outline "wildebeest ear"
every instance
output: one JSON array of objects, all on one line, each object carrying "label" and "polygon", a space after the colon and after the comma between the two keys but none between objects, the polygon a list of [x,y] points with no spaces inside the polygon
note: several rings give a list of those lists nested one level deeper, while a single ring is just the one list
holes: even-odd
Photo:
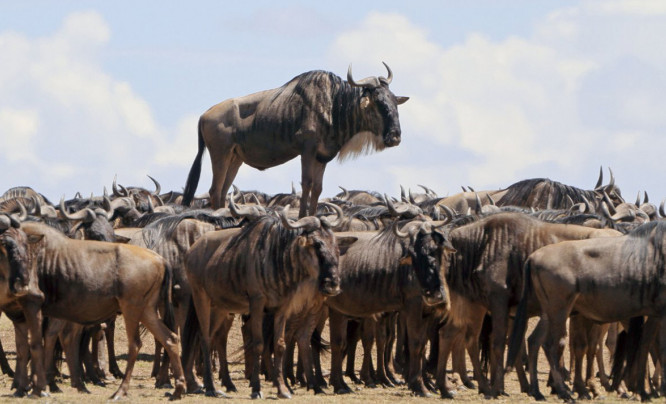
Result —
[{"label": "wildebeest ear", "polygon": [[32,235],[28,235],[27,239],[28,243],[33,243],[31,244],[37,243],[42,240],[44,236],[43,234],[39,234],[35,235],[31,234]]},{"label": "wildebeest ear", "polygon": [[360,105],[361,109],[364,109],[368,107],[370,103],[370,99],[369,96],[362,96],[360,100]]},{"label": "wildebeest ear", "polygon": [[344,255],[347,251],[358,239],[358,237],[350,236],[343,236],[341,237],[336,237],[336,241],[338,245],[340,252],[340,256]]},{"label": "wildebeest ear", "polygon": [[410,97],[402,96],[396,96],[397,105],[399,105],[403,104],[407,101],[408,101]]},{"label": "wildebeest ear", "polygon": [[115,242],[123,244],[126,244],[130,242],[131,238],[115,234]]},{"label": "wildebeest ear", "polygon": [[297,240],[299,246],[301,247],[305,247],[308,243],[307,237],[303,236],[299,236]]}]

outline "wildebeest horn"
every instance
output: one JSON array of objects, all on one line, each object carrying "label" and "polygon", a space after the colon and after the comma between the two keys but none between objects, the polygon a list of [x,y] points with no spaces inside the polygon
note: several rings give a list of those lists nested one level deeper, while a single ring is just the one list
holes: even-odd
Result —
[{"label": "wildebeest horn", "polygon": [[609,210],[612,214],[615,214],[616,212],[615,207],[613,203],[607,193],[604,190],[603,194],[603,198],[604,202],[609,206],[607,206]]},{"label": "wildebeest horn", "polygon": [[489,204],[493,206],[497,205],[496,204],[494,200],[490,194],[486,194],[488,201],[489,199]]},{"label": "wildebeest horn", "polygon": [[393,204],[390,199],[385,193],[384,195],[386,202],[387,207],[392,216],[400,216],[405,211],[398,211]]},{"label": "wildebeest horn", "polygon": [[86,223],[89,223],[95,220],[96,215],[91,209],[87,208],[83,209],[72,214],[69,214],[64,204],[64,197],[61,197],[60,204],[60,210],[62,215],[69,220],[80,220]]},{"label": "wildebeest horn", "polygon": [[660,203],[659,212],[662,218],[666,218],[666,209],[665,211],[666,198]]},{"label": "wildebeest horn", "polygon": [[152,214],[153,213],[155,212],[154,205],[152,201],[152,198],[148,197],[147,199],[148,207],[148,213]]},{"label": "wildebeest horn", "polygon": [[307,216],[302,218],[295,222],[291,221],[288,216],[288,212],[291,205],[287,204],[280,213],[280,217],[284,226],[290,229],[296,229],[303,228],[307,231],[312,231],[317,229],[321,227],[321,222],[318,218],[311,216]]},{"label": "wildebeest horn", "polygon": [[387,86],[388,85],[392,82],[393,76],[392,70],[390,68],[385,62],[382,62],[386,68],[388,74],[386,78],[380,76],[379,79],[379,80],[384,82]]},{"label": "wildebeest horn", "polygon": [[[10,219],[11,218],[18,221],[19,222],[25,221],[28,217],[28,213],[25,207],[21,202],[17,200],[17,204],[19,209],[19,213],[18,215],[14,214],[10,215]],[[13,227],[17,227],[19,226],[15,226]]]},{"label": "wildebeest horn", "polygon": [[341,199],[348,200],[349,196],[349,191],[341,186],[337,186],[342,190],[343,194]]},{"label": "wildebeest horn", "polygon": [[106,189],[104,189],[104,194],[102,198],[102,205],[106,213],[107,220],[111,220],[115,212],[115,210],[111,202],[111,201],[106,192]]},{"label": "wildebeest horn", "polygon": [[599,190],[601,187],[603,183],[603,166],[600,166],[600,170],[598,180],[594,188],[595,190]]},{"label": "wildebeest horn", "polygon": [[156,188],[154,192],[153,191],[153,195],[159,195],[161,190],[161,187],[159,182],[155,179],[149,175],[147,175],[152,181],[154,184]]},{"label": "wildebeest horn", "polygon": [[470,191],[471,192],[476,192],[474,188],[470,186],[468,186],[468,188]]},{"label": "wildebeest horn", "polygon": [[[407,202],[408,200],[406,196],[406,193],[404,189],[403,185],[400,185],[400,189],[401,201],[403,202]],[[388,199],[386,196],[386,194],[385,193],[385,198]]]},{"label": "wildebeest horn", "polygon": [[252,207],[244,206],[239,208],[231,198],[229,201],[229,207],[231,212],[233,216],[242,217],[247,217],[253,220],[261,217],[266,215],[266,211],[263,207],[259,205],[251,206]]},{"label": "wildebeest horn", "polygon": [[395,235],[401,238],[411,237],[409,232],[404,232],[400,229],[399,228],[398,220],[397,220],[393,222],[392,229]]},{"label": "wildebeest horn", "polygon": [[454,213],[448,206],[444,205],[437,205],[440,209],[444,211],[446,215],[446,219],[440,221],[436,221],[432,222],[432,226],[434,230],[435,229],[443,226],[451,222],[452,221],[455,214]]},{"label": "wildebeest horn", "polygon": [[410,189],[408,189],[409,199],[409,203],[415,204],[416,202],[413,194],[410,187]]},{"label": "wildebeest horn", "polygon": [[117,185],[117,175],[118,174],[114,175],[114,179],[112,183],[112,191],[114,196],[119,197],[124,197],[129,196],[126,190],[124,190],[126,194],[122,194]]},{"label": "wildebeest horn", "polygon": [[336,213],[336,217],[334,220],[330,220],[325,217],[319,217],[320,221],[328,227],[330,228],[334,228],[340,225],[344,216],[342,209],[338,205],[326,202],[323,202],[322,205],[331,208]]},{"label": "wildebeest horn", "polygon": [[605,201],[604,200],[601,204],[601,210],[604,216],[609,219],[613,221],[612,216]]},{"label": "wildebeest horn", "polygon": [[375,88],[379,87],[380,83],[378,78],[372,76],[356,81],[353,79],[352,72],[352,65],[350,64],[348,69],[347,78],[347,82],[354,87]]},{"label": "wildebeest horn", "polygon": [[596,213],[596,211],[590,203],[588,199],[583,195],[581,195],[584,204],[586,208],[585,212],[594,213],[592,214]]},{"label": "wildebeest horn", "polygon": [[643,204],[649,203],[649,198],[647,192],[648,191],[644,191],[644,199]]},{"label": "wildebeest horn", "polygon": [[0,232],[9,229],[12,223],[9,217],[6,213],[2,212],[1,214],[0,212]]},{"label": "wildebeest horn", "polygon": [[638,191],[637,196],[635,203],[636,207],[639,207],[641,205],[640,202],[640,191]]},{"label": "wildebeest horn", "polygon": [[566,196],[568,203],[569,201],[570,207],[571,208],[573,208],[575,206],[575,202],[573,200],[570,195],[567,194]]},{"label": "wildebeest horn", "polygon": [[297,194],[293,181],[291,183],[291,193],[292,195],[296,195]]},{"label": "wildebeest horn", "polygon": [[468,192],[468,190],[463,186],[461,186],[461,187],[463,191],[464,192]]},{"label": "wildebeest horn", "polygon": [[475,192],[475,198],[476,204],[475,213],[477,214],[481,214],[482,212],[482,203],[478,194],[478,193]]}]

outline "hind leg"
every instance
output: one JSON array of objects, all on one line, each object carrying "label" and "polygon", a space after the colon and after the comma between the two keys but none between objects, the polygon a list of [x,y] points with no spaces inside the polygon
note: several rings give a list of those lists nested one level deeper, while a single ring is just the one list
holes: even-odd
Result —
[{"label": "hind leg", "polygon": [[128,358],[124,377],[119,387],[109,399],[117,400],[127,396],[132,373],[142,343],[141,340],[139,330],[139,322],[137,316],[130,311],[123,310],[123,316],[125,320],[125,324],[128,341]]}]

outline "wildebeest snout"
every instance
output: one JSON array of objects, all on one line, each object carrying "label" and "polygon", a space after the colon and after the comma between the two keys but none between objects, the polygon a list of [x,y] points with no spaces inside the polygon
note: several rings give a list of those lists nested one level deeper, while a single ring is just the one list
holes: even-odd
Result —
[{"label": "wildebeest snout", "polygon": [[389,131],[385,137],[384,142],[387,147],[391,147],[399,145],[401,141],[401,130],[398,128],[394,128]]},{"label": "wildebeest snout", "polygon": [[444,302],[446,298],[445,291],[441,288],[434,291],[430,290],[425,291],[423,295],[425,301],[427,305],[434,305],[439,304]]},{"label": "wildebeest snout", "polygon": [[338,295],[341,291],[340,286],[340,277],[325,277],[320,283],[319,289],[321,293],[325,295],[330,297]]},{"label": "wildebeest snout", "polygon": [[23,296],[27,294],[29,290],[29,285],[27,280],[22,277],[18,276],[9,281],[9,289],[12,294],[16,296]]}]

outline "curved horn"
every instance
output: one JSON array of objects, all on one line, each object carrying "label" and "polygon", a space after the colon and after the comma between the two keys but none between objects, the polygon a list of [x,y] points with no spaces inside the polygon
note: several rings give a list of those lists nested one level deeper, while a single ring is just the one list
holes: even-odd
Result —
[{"label": "curved horn", "polygon": [[640,200],[640,193],[641,193],[639,190],[638,192],[635,203],[636,207],[639,207],[641,205]]},{"label": "curved horn", "polygon": [[644,191],[644,199],[643,204],[649,203],[649,198],[647,192],[648,191]]},{"label": "curved horn", "polygon": [[453,211],[448,206],[444,205],[436,205],[440,208],[439,209],[444,211],[446,215],[447,218],[441,221],[433,222],[432,225],[433,229],[439,228],[444,226],[452,221],[455,215]]},{"label": "curved horn", "polygon": [[307,216],[302,218],[295,222],[291,221],[288,216],[288,211],[291,205],[287,204],[280,213],[280,217],[284,226],[290,229],[294,229],[305,228],[305,231],[310,231],[315,230],[321,227],[321,223],[319,219],[315,217],[311,216]]},{"label": "curved horn", "polygon": [[566,197],[567,200],[570,205],[570,208],[573,208],[575,205],[575,203],[571,197],[571,196],[567,194]]},{"label": "curved horn", "polygon": [[592,206],[588,199],[583,195],[582,196],[583,202],[585,206],[586,209],[585,212],[594,213],[592,214],[596,213],[596,211]]},{"label": "curved horn", "polygon": [[612,190],[615,186],[615,179],[611,168],[609,166],[610,180],[610,181],[607,187],[607,189],[608,189]]},{"label": "curved horn", "polygon": [[265,215],[266,211],[262,209],[264,208],[259,206],[260,207],[255,206],[251,207],[244,206],[242,207],[238,207],[233,200],[233,197],[229,201],[229,208],[233,216],[240,217],[247,217],[253,219],[255,219]]},{"label": "curved horn", "polygon": [[666,218],[666,209],[665,211],[666,197],[660,204],[659,210],[659,214],[660,214],[662,218]]},{"label": "curved horn", "polygon": [[612,221],[614,221],[611,214],[605,201],[601,203],[601,210],[604,216],[608,219]]},{"label": "curved horn", "polygon": [[[24,205],[18,200],[17,199],[17,204],[19,208],[19,213],[18,215],[14,214],[10,215],[11,218],[21,222],[26,220],[28,216],[28,213]],[[15,226],[13,227],[17,227],[19,226]]]},{"label": "curved horn", "polygon": [[497,205],[496,204],[494,200],[490,194],[488,194],[490,193],[486,194],[488,201],[489,199],[489,204],[493,206]]},{"label": "curved horn", "polygon": [[342,190],[343,194],[341,199],[348,200],[349,196],[349,191],[341,186],[338,187]]},{"label": "curved horn", "polygon": [[114,209],[110,199],[106,193],[106,188],[103,196],[102,205],[106,213],[107,220],[111,220],[113,217],[115,213],[115,209]]},{"label": "curved horn", "polygon": [[[400,185],[400,189],[401,201],[405,202],[409,201],[408,200],[406,196],[406,193],[404,189],[403,185]],[[385,198],[387,198],[386,195],[385,193]]]},{"label": "curved horn", "polygon": [[291,195],[295,195],[297,194],[293,181],[291,183]]},{"label": "curved horn", "polygon": [[599,190],[601,187],[603,183],[603,168],[601,165],[600,168],[598,180],[594,188],[595,190]]},{"label": "curved horn", "polygon": [[72,214],[69,214],[64,204],[64,197],[61,197],[60,204],[60,210],[62,215],[69,220],[75,221],[80,220],[87,223],[91,222],[95,219],[96,215],[91,209],[87,208],[83,209]]},{"label": "curved horn", "polygon": [[117,197],[121,197],[128,196],[128,194],[122,194],[117,185],[117,173],[114,177],[112,184],[112,189],[113,195]]},{"label": "curved horn", "polygon": [[603,200],[607,205],[607,207],[612,214],[615,214],[616,212],[615,207],[613,203],[607,193],[604,190],[603,195]]},{"label": "curved horn", "polygon": [[386,201],[386,205],[389,211],[392,216],[399,216],[407,210],[405,209],[401,209],[401,211],[398,211],[391,201],[389,197],[385,194],[384,195]]},{"label": "curved horn", "polygon": [[410,187],[410,189],[408,189],[409,199],[409,203],[416,204],[416,202],[413,194]]},{"label": "curved horn", "polygon": [[398,220],[397,220],[393,222],[392,228],[395,235],[401,238],[405,238],[410,237],[410,233],[408,232],[403,232],[400,228],[399,230]]},{"label": "curved horn", "polygon": [[387,85],[388,85],[392,82],[393,76],[392,70],[390,68],[385,62],[382,62],[386,68],[387,70],[387,74],[388,74],[386,78],[380,77],[380,81],[382,81]]},{"label": "curved horn", "polygon": [[465,192],[465,193],[469,191],[463,186],[461,186],[463,192]]},{"label": "curved horn", "polygon": [[329,203],[327,202],[323,202],[322,205],[332,208],[337,215],[335,219],[331,221],[324,217],[319,218],[321,222],[325,225],[330,228],[334,228],[340,225],[344,216],[342,209],[338,205]]},{"label": "curved horn", "polygon": [[475,192],[475,198],[476,204],[475,213],[477,214],[481,214],[482,212],[482,205],[479,195],[478,197],[478,193]]},{"label": "curved horn", "polygon": [[156,188],[154,192],[153,191],[153,195],[159,195],[161,191],[161,187],[159,182],[155,179],[149,175],[147,175],[152,181],[154,184]]},{"label": "curved horn", "polygon": [[468,186],[468,188],[470,191],[471,192],[476,192],[475,189],[470,186]]},{"label": "curved horn", "polygon": [[31,199],[33,202],[34,210],[33,214],[38,217],[41,217],[41,209],[42,209],[40,200],[39,199],[41,198],[33,197]]},{"label": "curved horn", "polygon": [[154,205],[152,201],[152,198],[148,197],[147,199],[148,207],[148,213],[152,213],[151,214],[155,212]]},{"label": "curved horn", "polygon": [[368,77],[358,81],[354,81],[352,74],[352,65],[350,64],[348,69],[347,76],[347,80],[352,87],[375,88],[379,87],[380,84],[378,79],[375,77]]}]

